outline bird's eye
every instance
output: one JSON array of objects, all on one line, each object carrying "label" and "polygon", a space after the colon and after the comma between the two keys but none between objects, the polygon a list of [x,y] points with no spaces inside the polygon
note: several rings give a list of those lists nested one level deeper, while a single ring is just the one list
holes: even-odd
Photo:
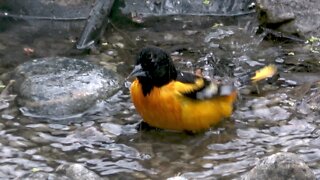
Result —
[{"label": "bird's eye", "polygon": [[152,59],[152,54],[148,54],[146,58],[148,61],[152,61],[153,57]]},{"label": "bird's eye", "polygon": [[153,55],[150,57],[151,63],[156,63],[156,61],[157,57],[154,55]]}]

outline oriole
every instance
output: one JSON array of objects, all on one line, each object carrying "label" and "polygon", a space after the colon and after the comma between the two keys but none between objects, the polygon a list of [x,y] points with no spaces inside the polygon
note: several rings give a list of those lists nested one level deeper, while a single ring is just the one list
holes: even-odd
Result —
[{"label": "oriole", "polygon": [[[148,125],[158,128],[171,130],[196,132],[205,130],[217,124],[223,119],[231,116],[233,109],[233,105],[237,96],[237,92],[233,85],[224,84],[220,84],[191,73],[181,72],[176,69],[170,56],[166,51],[156,47],[144,47],[138,55],[134,69],[129,76],[136,77],[130,88],[130,92],[133,103],[137,111]],[[275,73],[275,67],[271,66],[266,69],[262,69],[260,73],[254,76],[258,78],[251,80],[262,79],[271,76]]]}]

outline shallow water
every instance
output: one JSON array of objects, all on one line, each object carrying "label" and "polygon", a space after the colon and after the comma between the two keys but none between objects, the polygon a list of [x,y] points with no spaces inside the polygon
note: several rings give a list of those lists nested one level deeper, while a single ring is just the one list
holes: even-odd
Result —
[{"label": "shallow water", "polygon": [[[298,154],[314,171],[317,177],[320,178],[319,126],[320,122],[318,105],[319,101],[319,85],[314,84],[303,91],[303,86],[293,86],[289,78],[274,80],[272,84],[262,84],[258,96],[254,85],[243,88],[233,116],[219,126],[195,135],[157,130],[137,130],[136,125],[141,119],[135,111],[130,99],[128,88],[130,81],[113,97],[100,104],[101,112],[82,117],[83,122],[63,123],[58,121],[49,123],[40,119],[22,116],[14,105],[1,111],[0,126],[0,177],[7,179],[20,178],[35,171],[42,171],[54,174],[57,167],[62,164],[73,163],[81,163],[102,176],[117,179],[163,179],[176,176],[181,176],[192,179],[238,179],[252,168],[258,159],[279,152],[292,152]],[[169,29],[149,27],[141,28],[131,27],[119,29],[110,28],[106,33],[104,41],[108,43],[97,53],[91,55],[70,53],[63,48],[72,45],[72,38],[68,39],[52,36],[46,37],[42,36],[26,37],[22,34],[16,34],[22,25],[16,22],[10,24],[11,30],[0,32],[0,57],[2,61],[1,73],[7,73],[17,65],[31,58],[52,55],[62,55],[80,57],[116,70],[125,77],[130,71],[136,51],[143,45],[152,44],[163,47],[171,51],[174,60],[180,69],[191,71],[196,67],[202,67],[206,76],[215,76],[238,75],[254,69],[259,65],[274,63],[278,65],[281,72],[292,71],[309,73],[319,70],[319,59],[315,58],[315,54],[307,50],[304,44],[263,41],[264,34],[255,35],[257,29],[253,19],[244,19],[221,22],[209,21],[212,25],[205,27],[183,26]],[[30,55],[23,53],[23,48],[27,46],[34,48],[35,54]],[[287,54],[294,51],[294,55]]]}]

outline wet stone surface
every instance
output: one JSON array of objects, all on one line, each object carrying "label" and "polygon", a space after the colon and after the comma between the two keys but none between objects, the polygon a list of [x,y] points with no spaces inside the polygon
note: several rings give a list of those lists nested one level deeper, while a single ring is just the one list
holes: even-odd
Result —
[{"label": "wet stone surface", "polygon": [[311,170],[297,155],[290,153],[279,153],[272,155],[263,159],[259,161],[256,167],[252,169],[249,173],[242,178],[244,180],[261,180],[270,179],[285,180],[289,179],[294,180],[316,180],[316,178],[314,174]]},{"label": "wet stone surface", "polygon": [[79,116],[89,109],[96,105],[98,100],[103,100],[113,95],[121,86],[121,77],[111,70],[105,69],[92,64],[84,60],[61,57],[53,57],[49,58],[36,59],[18,66],[15,70],[15,79],[16,81],[14,89],[18,96],[17,97],[18,104],[21,106],[20,110],[24,115],[36,117],[44,117],[56,119],[62,119],[74,116]]},{"label": "wet stone surface", "polygon": [[281,0],[277,1],[267,0],[257,0],[257,9],[260,22],[262,25],[279,31],[287,34],[296,35],[303,38],[309,38],[312,36],[318,37],[320,35],[319,31],[320,25],[320,12],[319,14],[320,6],[317,1],[309,0],[302,1],[296,0]]}]

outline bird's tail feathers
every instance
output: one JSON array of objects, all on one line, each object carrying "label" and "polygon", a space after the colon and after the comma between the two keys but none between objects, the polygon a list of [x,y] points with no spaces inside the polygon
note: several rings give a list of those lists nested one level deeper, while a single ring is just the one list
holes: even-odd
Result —
[{"label": "bird's tail feathers", "polygon": [[277,68],[274,64],[270,64],[270,65],[265,66],[255,71],[247,73],[238,77],[237,76],[237,81],[240,82],[241,85],[243,85],[251,83],[257,83],[258,81],[265,80],[265,79],[273,77],[277,72]]}]

